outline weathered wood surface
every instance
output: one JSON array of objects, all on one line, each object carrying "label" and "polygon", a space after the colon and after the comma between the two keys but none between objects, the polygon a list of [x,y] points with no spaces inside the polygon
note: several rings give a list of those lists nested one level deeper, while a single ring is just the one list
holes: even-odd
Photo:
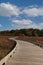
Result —
[{"label": "weathered wood surface", "polygon": [[19,41],[18,39],[17,43],[18,41],[18,46],[15,53],[14,52],[13,57],[9,58],[9,60],[8,60],[6,65],[43,65],[43,49],[42,49],[39,47],[31,43],[23,41]]}]

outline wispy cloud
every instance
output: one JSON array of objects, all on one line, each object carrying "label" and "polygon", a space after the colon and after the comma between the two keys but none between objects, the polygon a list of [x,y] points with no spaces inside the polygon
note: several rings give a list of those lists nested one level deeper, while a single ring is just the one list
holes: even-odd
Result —
[{"label": "wispy cloud", "polygon": [[27,25],[33,23],[31,22],[33,21],[24,19],[22,20],[12,20],[12,22],[17,24],[20,25]]},{"label": "wispy cloud", "polygon": [[30,28],[39,29],[43,29],[43,23],[39,23],[37,24],[34,22],[30,20],[22,19],[24,20],[12,20],[12,23],[14,23],[10,26],[14,27],[16,23],[18,27],[18,29],[26,28]]},{"label": "wispy cloud", "polygon": [[34,17],[39,16],[43,16],[43,8],[35,7],[29,7],[31,8],[28,7],[26,8],[24,8],[23,13],[27,15],[27,16]]},{"label": "wispy cloud", "polygon": [[20,9],[15,5],[13,5],[9,3],[0,3],[0,16],[8,16],[9,17],[15,15],[15,16],[19,16],[20,12]]},{"label": "wispy cloud", "polygon": [[0,23],[0,28],[3,27],[2,23],[1,25]]},{"label": "wispy cloud", "polygon": [[[38,29],[39,28],[39,29],[43,29],[43,23],[38,23],[37,25],[36,22],[33,21],[28,18],[26,19],[25,17],[29,16],[28,17],[37,17],[37,16],[42,16],[43,17],[43,7],[37,7],[37,6],[33,6],[33,5],[32,6],[24,7],[24,8],[21,7],[20,9],[18,6],[15,5],[13,5],[9,3],[0,3],[0,16],[10,17],[12,22],[12,27],[15,27],[15,22],[18,28],[20,29],[20,28],[37,28]],[[14,16],[16,18],[14,19],[13,17],[10,16]],[[4,27],[0,24],[0,27]],[[25,17],[20,16],[22,15],[24,16],[25,15]],[[18,17],[17,19],[16,16]],[[26,14],[26,15],[25,14]],[[19,18],[20,17],[20,18]]]},{"label": "wispy cloud", "polygon": [[[43,7],[39,7],[35,5],[36,6],[31,5],[33,6],[24,7],[24,9],[21,8],[23,7],[19,8],[18,6],[10,4],[11,3],[0,3],[0,16],[8,16],[8,17],[12,16],[16,15],[14,16],[19,16],[21,14],[25,14],[32,17],[39,16],[43,16]],[[21,9],[23,10],[20,10]]]}]

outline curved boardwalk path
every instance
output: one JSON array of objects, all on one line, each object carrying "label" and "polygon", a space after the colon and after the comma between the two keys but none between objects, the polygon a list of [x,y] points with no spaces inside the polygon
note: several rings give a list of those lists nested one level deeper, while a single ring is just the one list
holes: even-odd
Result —
[{"label": "curved boardwalk path", "polygon": [[9,60],[8,60],[6,65],[43,65],[43,49],[39,48],[41,47],[35,46],[34,44],[27,42],[23,41],[19,41],[18,39],[17,43],[18,41],[18,46],[14,54],[13,53],[13,57],[9,58]]}]

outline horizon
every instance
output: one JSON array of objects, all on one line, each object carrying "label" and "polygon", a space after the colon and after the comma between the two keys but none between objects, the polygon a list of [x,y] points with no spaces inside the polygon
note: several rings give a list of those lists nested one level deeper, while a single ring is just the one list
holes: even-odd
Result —
[{"label": "horizon", "polygon": [[29,28],[37,29],[41,29],[39,30],[43,29],[43,0],[12,0],[14,1],[10,0],[1,0],[0,3],[0,31],[9,30],[23,29],[31,29]]},{"label": "horizon", "polygon": [[20,30],[18,31],[23,30],[33,30],[31,29],[36,30],[41,30],[39,31],[43,30],[43,29],[39,29],[27,28],[28,29],[24,28],[26,29],[22,28],[24,29],[17,29],[5,30],[1,30],[0,32],[9,31],[15,30],[13,31]]}]

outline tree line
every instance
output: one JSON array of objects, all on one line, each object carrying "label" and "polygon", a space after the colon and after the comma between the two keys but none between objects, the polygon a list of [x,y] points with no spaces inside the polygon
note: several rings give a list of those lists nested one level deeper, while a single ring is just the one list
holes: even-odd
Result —
[{"label": "tree line", "polygon": [[36,29],[22,29],[18,30],[10,30],[4,31],[0,31],[0,35],[4,35],[13,36],[25,35],[26,36],[36,36],[43,37],[43,28],[42,30]]}]

